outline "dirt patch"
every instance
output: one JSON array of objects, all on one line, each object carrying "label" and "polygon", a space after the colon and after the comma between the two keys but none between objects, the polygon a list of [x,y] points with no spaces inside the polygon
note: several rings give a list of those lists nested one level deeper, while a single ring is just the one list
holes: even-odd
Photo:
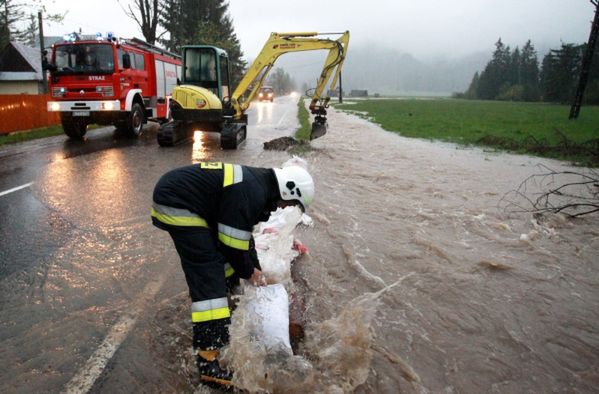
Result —
[{"label": "dirt patch", "polygon": [[277,138],[270,141],[264,142],[264,150],[278,150],[283,151],[300,144],[300,142],[289,136],[285,136],[283,137]]}]

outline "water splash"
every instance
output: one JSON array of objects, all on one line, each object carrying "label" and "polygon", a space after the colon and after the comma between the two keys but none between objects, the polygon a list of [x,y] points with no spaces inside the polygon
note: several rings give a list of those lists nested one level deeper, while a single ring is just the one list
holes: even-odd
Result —
[{"label": "water splash", "polygon": [[253,336],[254,324],[247,312],[248,305],[251,301],[250,297],[242,296],[237,309],[233,315],[230,331],[231,341],[229,346],[225,349],[223,359],[235,372],[233,381],[236,387],[250,392],[291,393],[344,393],[351,392],[366,381],[373,356],[371,346],[373,342],[373,331],[372,327],[379,305],[381,296],[410,275],[406,275],[401,280],[374,293],[367,293],[355,298],[336,316],[322,322],[314,322],[308,325],[306,332],[306,339],[297,355],[290,354],[285,348],[272,349]]}]

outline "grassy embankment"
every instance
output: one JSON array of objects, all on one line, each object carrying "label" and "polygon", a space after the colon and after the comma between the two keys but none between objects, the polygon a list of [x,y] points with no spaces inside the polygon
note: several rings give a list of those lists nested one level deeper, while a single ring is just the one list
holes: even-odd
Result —
[{"label": "grassy embankment", "polygon": [[349,104],[335,104],[336,108],[366,117],[379,124],[386,130],[396,132],[403,136],[480,146],[572,161],[584,165],[599,166],[599,107],[582,107],[579,119],[568,121],[569,106],[539,103],[525,103],[444,99],[419,100],[415,99],[378,99],[376,100],[359,100]]},{"label": "grassy embankment", "polygon": [[[60,135],[64,135],[64,133],[61,125],[56,125],[47,127],[29,130],[25,130],[17,132],[12,133],[7,135],[0,135],[0,146],[7,144],[17,143],[32,140],[55,136]],[[104,127],[96,124],[92,124],[88,126],[88,131],[99,128]]]},{"label": "grassy embankment", "polygon": [[0,135],[0,145],[22,142],[31,140],[36,139],[54,136],[63,134],[63,131],[61,125],[56,125],[58,126],[54,126],[18,132],[7,135]]},{"label": "grassy embankment", "polygon": [[306,142],[309,141],[311,130],[311,126],[310,117],[305,105],[304,99],[303,97],[298,100],[298,117],[300,125],[298,129],[295,134],[295,138],[300,141]]}]

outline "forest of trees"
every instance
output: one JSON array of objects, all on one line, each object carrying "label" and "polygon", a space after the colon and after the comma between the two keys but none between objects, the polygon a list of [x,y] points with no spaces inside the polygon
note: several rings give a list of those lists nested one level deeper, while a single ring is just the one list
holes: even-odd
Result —
[{"label": "forest of trees", "polygon": [[[562,43],[561,48],[550,50],[543,58],[540,64],[534,47],[529,39],[521,49],[517,46],[513,51],[499,39],[496,43],[492,58],[487,64],[483,71],[474,75],[468,89],[463,93],[456,94],[455,97],[472,99],[520,101],[541,101],[567,104],[571,103],[578,82],[583,55],[586,48],[586,44],[579,45]],[[584,103],[599,105],[599,48],[596,48],[589,75],[589,81],[585,92]]]},{"label": "forest of trees", "polygon": [[[201,44],[214,45],[222,48],[228,52],[231,64],[232,78],[234,86],[241,79],[246,65],[239,41],[234,31],[232,20],[228,12],[228,2],[224,0],[133,0],[123,11],[136,22],[145,40],[152,44],[158,43],[175,52],[179,52],[182,45],[193,44]],[[42,9],[46,20],[59,20],[62,16],[49,13],[45,8],[42,0],[0,0],[0,49],[5,47],[10,40],[20,41],[33,47],[39,36],[36,10]],[[47,8],[51,8],[52,4],[47,2]]]}]

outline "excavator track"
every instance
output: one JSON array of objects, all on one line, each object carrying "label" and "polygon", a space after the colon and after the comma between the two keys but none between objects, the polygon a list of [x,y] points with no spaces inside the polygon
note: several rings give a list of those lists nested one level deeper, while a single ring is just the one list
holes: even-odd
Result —
[{"label": "excavator track", "polygon": [[157,134],[157,140],[158,144],[162,147],[170,147],[186,141],[193,137],[191,128],[183,122],[175,121],[171,121],[161,125],[159,130]]}]

